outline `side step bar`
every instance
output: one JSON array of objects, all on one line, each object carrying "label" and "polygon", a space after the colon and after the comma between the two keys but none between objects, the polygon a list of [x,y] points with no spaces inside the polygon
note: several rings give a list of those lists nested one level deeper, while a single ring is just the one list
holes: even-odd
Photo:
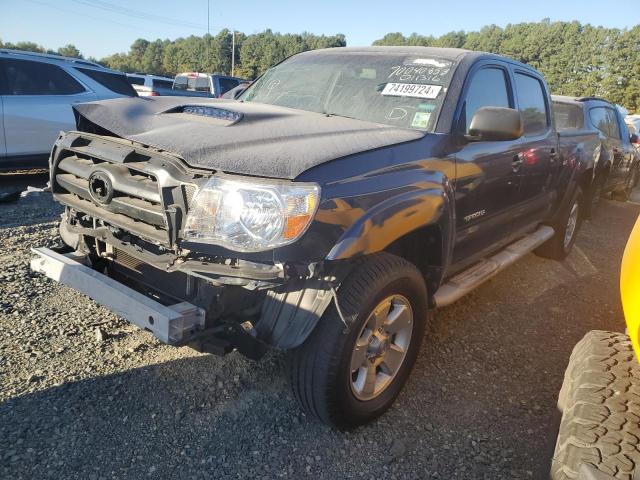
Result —
[{"label": "side step bar", "polygon": [[437,290],[434,296],[435,305],[438,308],[450,305],[482,284],[504,269],[511,265],[519,259],[539,246],[554,235],[554,229],[549,226],[543,226],[531,234],[511,244],[497,254],[474,265],[468,269],[450,279]]},{"label": "side step bar", "polygon": [[31,261],[30,266],[32,271],[41,273],[53,280],[66,285],[88,296],[118,315],[141,328],[150,331],[163,342],[174,345],[184,344],[192,335],[205,328],[205,314],[204,310],[188,302],[184,302],[169,306],[164,305],[82,264],[82,256],[71,254],[63,255],[43,247],[31,249],[35,256]]}]

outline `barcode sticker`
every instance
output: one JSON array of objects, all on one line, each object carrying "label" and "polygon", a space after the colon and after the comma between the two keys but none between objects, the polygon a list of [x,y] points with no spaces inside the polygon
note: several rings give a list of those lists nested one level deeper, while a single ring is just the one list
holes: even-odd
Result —
[{"label": "barcode sticker", "polygon": [[401,83],[390,83],[392,82],[386,84],[381,93],[382,95],[391,96],[400,96],[421,98],[432,99],[436,98],[443,86],[435,85]]}]

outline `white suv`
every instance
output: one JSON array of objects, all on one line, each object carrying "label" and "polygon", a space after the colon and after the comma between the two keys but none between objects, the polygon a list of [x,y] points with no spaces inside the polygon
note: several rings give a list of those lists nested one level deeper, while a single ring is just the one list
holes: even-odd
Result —
[{"label": "white suv", "polygon": [[84,60],[59,56],[4,49],[0,49],[0,170],[26,169],[46,166],[49,152],[60,131],[67,131],[76,128],[72,106],[78,103],[117,97],[133,97],[137,95],[123,73],[105,68],[96,63]]}]

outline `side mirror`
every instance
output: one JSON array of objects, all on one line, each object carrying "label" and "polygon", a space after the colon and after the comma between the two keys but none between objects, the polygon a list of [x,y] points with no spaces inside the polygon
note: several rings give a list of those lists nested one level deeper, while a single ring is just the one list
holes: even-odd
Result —
[{"label": "side mirror", "polygon": [[640,142],[640,140],[637,134],[634,133],[630,135],[630,142],[633,144],[639,144]]},{"label": "side mirror", "polygon": [[494,107],[488,106],[479,108],[474,115],[470,123],[468,139],[472,141],[499,141],[514,140],[520,138],[523,134],[524,130],[522,118],[520,112],[514,109],[501,107]]}]

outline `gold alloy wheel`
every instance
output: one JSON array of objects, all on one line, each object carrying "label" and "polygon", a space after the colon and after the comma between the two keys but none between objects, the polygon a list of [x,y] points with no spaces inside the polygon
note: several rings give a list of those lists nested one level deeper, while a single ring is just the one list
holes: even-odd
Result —
[{"label": "gold alloy wheel", "polygon": [[371,313],[363,326],[354,346],[351,358],[351,389],[356,398],[365,401],[374,399],[378,396],[390,385],[400,369],[409,347],[413,330],[413,312],[409,300],[401,295],[393,295],[386,298],[377,305]]}]

